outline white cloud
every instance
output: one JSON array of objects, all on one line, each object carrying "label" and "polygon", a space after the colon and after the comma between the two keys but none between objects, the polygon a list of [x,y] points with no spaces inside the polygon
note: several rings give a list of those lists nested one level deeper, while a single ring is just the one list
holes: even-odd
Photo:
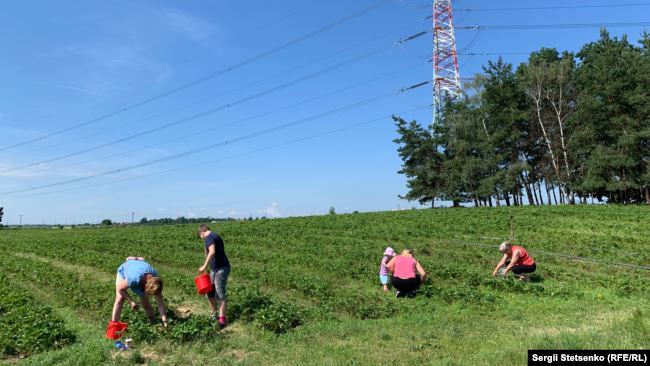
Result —
[{"label": "white cloud", "polygon": [[165,210],[165,208],[157,208],[156,211],[159,212],[164,212]]},{"label": "white cloud", "polygon": [[70,45],[62,48],[57,52],[64,56],[77,56],[86,59],[102,66],[108,69],[115,69],[122,68],[126,66],[137,66],[148,69],[158,69],[161,64],[143,55],[146,50],[146,48],[125,44],[97,43],[91,44],[84,44]]},{"label": "white cloud", "polygon": [[[16,127],[7,126],[3,126],[2,129],[3,136],[3,140],[8,137],[7,142],[2,145],[7,145],[16,141],[11,138],[16,137],[23,139],[29,138],[29,139],[38,137],[43,135],[43,131],[36,129],[28,129]],[[5,119],[7,115],[1,114],[0,119]],[[15,121],[13,123],[19,123],[21,122]]]},{"label": "white cloud", "polygon": [[178,10],[164,10],[161,14],[162,22],[173,29],[195,41],[200,41],[212,35],[216,30],[216,26],[208,21],[196,16],[185,13]]},{"label": "white cloud", "polygon": [[233,210],[234,211],[229,211],[228,215],[232,217],[233,216],[237,215],[238,212]]},{"label": "white cloud", "polygon": [[160,83],[173,75],[173,71],[170,66],[158,60],[153,56],[151,47],[147,44],[134,41],[117,43],[113,41],[71,44],[49,51],[39,53],[38,56],[51,60],[56,64],[68,64],[73,60],[80,63],[80,67],[75,71],[74,82],[64,73],[60,75],[54,74],[47,80],[24,80],[30,83],[94,96],[118,94],[133,87],[133,79],[136,74],[141,79],[143,74],[156,83]]},{"label": "white cloud", "polygon": [[100,95],[105,91],[100,88],[86,88],[68,83],[47,82],[38,80],[24,80],[34,84],[48,87],[68,90],[79,93],[89,95],[96,96]]},{"label": "white cloud", "polygon": [[264,211],[265,217],[270,218],[276,218],[280,217],[280,213],[277,206],[277,203],[274,202]]},{"label": "white cloud", "polygon": [[13,178],[23,178],[46,177],[82,177],[95,174],[97,172],[86,169],[70,167],[57,169],[56,166],[49,164],[41,164],[26,168],[20,168],[23,164],[16,164],[4,161],[5,162],[0,162],[0,177]]}]

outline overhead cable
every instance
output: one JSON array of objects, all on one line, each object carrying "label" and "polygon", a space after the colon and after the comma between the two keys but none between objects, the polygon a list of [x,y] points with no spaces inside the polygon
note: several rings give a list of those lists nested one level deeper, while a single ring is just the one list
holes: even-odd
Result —
[{"label": "overhead cable", "polygon": [[35,138],[8,145],[0,148],[0,152],[29,144],[71,131],[106,119],[171,95],[195,86],[217,77],[255,62],[288,48],[294,45],[314,37],[324,32],[339,26],[371,11],[377,8],[388,0],[380,0],[367,7],[342,18],[338,20],[292,40],[222,69],[172,89],[97,117],[80,122]]},{"label": "overhead cable", "polygon": [[260,113],[234,121],[202,129],[199,131],[146,145],[115,153],[108,154],[100,157],[92,158],[70,164],[59,166],[48,167],[39,170],[39,172],[64,169],[84,164],[108,159],[131,154],[135,152],[140,151],[199,136],[212,131],[237,124],[245,122],[279,112],[287,110],[318,100],[334,95],[396,75],[400,73],[420,67],[423,63],[419,63],[407,67],[350,85],[343,88],[313,97],[308,98],[273,110]]},{"label": "overhead cable", "polygon": [[[315,115],[252,133],[217,143],[204,146],[150,161],[86,176],[71,179],[28,188],[23,188],[10,191],[0,192],[0,195],[7,195],[25,192],[74,183],[108,175],[119,173],[175,159],[182,157],[199,153],[222,146],[223,146],[286,129],[294,126],[299,125],[350,109],[365,105],[392,96],[401,91],[397,90],[398,91],[380,95]],[[424,85],[431,83],[428,81],[419,85]],[[408,90],[414,89],[409,87]]]},{"label": "overhead cable", "polygon": [[[106,182],[99,183],[77,187],[74,187],[51,191],[16,195],[13,197],[26,197],[46,195],[76,190],[116,184],[128,181],[136,180],[150,177],[189,169],[197,167],[203,167],[207,165],[231,159],[253,154],[270,150],[325,136],[345,131],[382,120],[390,119],[393,113],[369,120],[351,125],[296,139],[258,149],[210,160],[200,162],[184,166],[136,176],[123,178]],[[397,113],[403,115],[420,110],[430,109],[431,106],[419,107]]]}]

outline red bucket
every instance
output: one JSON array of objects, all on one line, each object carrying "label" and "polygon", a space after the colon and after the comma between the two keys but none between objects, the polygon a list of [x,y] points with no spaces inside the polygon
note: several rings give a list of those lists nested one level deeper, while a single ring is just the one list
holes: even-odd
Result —
[{"label": "red bucket", "polygon": [[111,319],[108,324],[106,331],[106,338],[114,340],[119,339],[127,328],[128,327],[126,323],[112,321]]},{"label": "red bucket", "polygon": [[208,275],[204,273],[199,275],[194,279],[194,280],[198,293],[202,295],[206,294],[210,292],[212,288],[212,283],[211,283],[209,275]]}]

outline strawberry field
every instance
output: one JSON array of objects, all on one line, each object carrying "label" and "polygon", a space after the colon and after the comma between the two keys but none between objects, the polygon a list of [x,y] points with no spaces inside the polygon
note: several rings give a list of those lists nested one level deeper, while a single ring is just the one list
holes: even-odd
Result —
[{"label": "strawberry field", "polygon": [[[650,271],[642,268],[650,265],[650,207],[578,206],[574,207],[531,207],[488,209],[441,209],[231,222],[211,225],[224,238],[232,269],[229,285],[229,329],[219,332],[210,320],[207,302],[196,294],[192,280],[203,259],[202,244],[194,237],[195,226],[142,226],[63,230],[41,229],[0,231],[1,268],[0,305],[1,357],[6,361],[33,364],[204,364],[218,362],[229,364],[416,364],[512,364],[513,359],[524,365],[528,348],[647,348],[650,343]],[[128,255],[143,256],[156,267],[165,283],[164,295],[172,319],[168,328],[148,323],[143,313],[125,309],[123,314],[134,348],[120,353],[102,336],[113,306],[115,270]],[[415,299],[398,299],[381,291],[376,274],[383,249],[389,245],[397,249],[411,248],[430,276]],[[510,236],[511,216],[514,220],[516,242],[526,247],[539,266],[530,283],[493,278],[490,274],[499,258],[497,244]]]}]

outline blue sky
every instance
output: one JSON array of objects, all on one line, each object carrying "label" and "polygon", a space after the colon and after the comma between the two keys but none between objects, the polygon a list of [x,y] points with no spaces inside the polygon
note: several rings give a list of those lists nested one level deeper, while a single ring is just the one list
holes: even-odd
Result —
[{"label": "blue sky", "polygon": [[[0,23],[0,148],[34,139],[164,93],[247,60],[251,62],[186,89],[85,126],[29,144],[0,152],[0,192],[20,190],[89,176],[171,156],[194,148],[201,151],[182,157],[73,183],[22,193],[0,195],[0,206],[5,206],[5,223],[17,224],[22,213],[24,223],[82,223],[110,219],[129,222],[133,210],[136,217],[214,216],[218,217],[277,216],[324,214],[331,205],[339,212],[386,210],[419,206],[397,199],[405,190],[405,178],[397,174],[401,163],[396,153],[394,126],[388,116],[394,112],[429,124],[432,112],[414,109],[431,104],[430,86],[374,100],[316,119],[307,118],[386,94],[431,78],[431,36],[421,37],[400,47],[390,46],[401,38],[430,28],[428,1],[388,0],[365,14],[264,57],[255,57],[378,2],[374,1],[162,1],[64,1],[3,2]],[[513,11],[457,11],[455,17],[459,25],[591,23],[649,21],[650,6]],[[571,51],[598,37],[598,29],[573,29],[457,31],[458,49],[472,43],[469,53],[529,52],[546,46]],[[538,1],[455,1],[456,8],[540,6]],[[461,77],[472,76],[491,56],[460,56]],[[208,149],[200,149],[290,122],[308,119],[296,126]],[[21,168],[150,130],[143,136],[65,158]],[[303,141],[255,152],[265,148],[373,120],[363,125]],[[610,29],[615,36],[626,33],[636,41],[641,27]],[[212,109],[216,112],[180,123],[173,123]],[[505,55],[506,60],[518,64],[526,55]],[[611,4],[615,1],[585,1],[570,4]],[[562,1],[544,1],[544,6],[568,4]],[[301,82],[290,83],[313,74]]]}]

